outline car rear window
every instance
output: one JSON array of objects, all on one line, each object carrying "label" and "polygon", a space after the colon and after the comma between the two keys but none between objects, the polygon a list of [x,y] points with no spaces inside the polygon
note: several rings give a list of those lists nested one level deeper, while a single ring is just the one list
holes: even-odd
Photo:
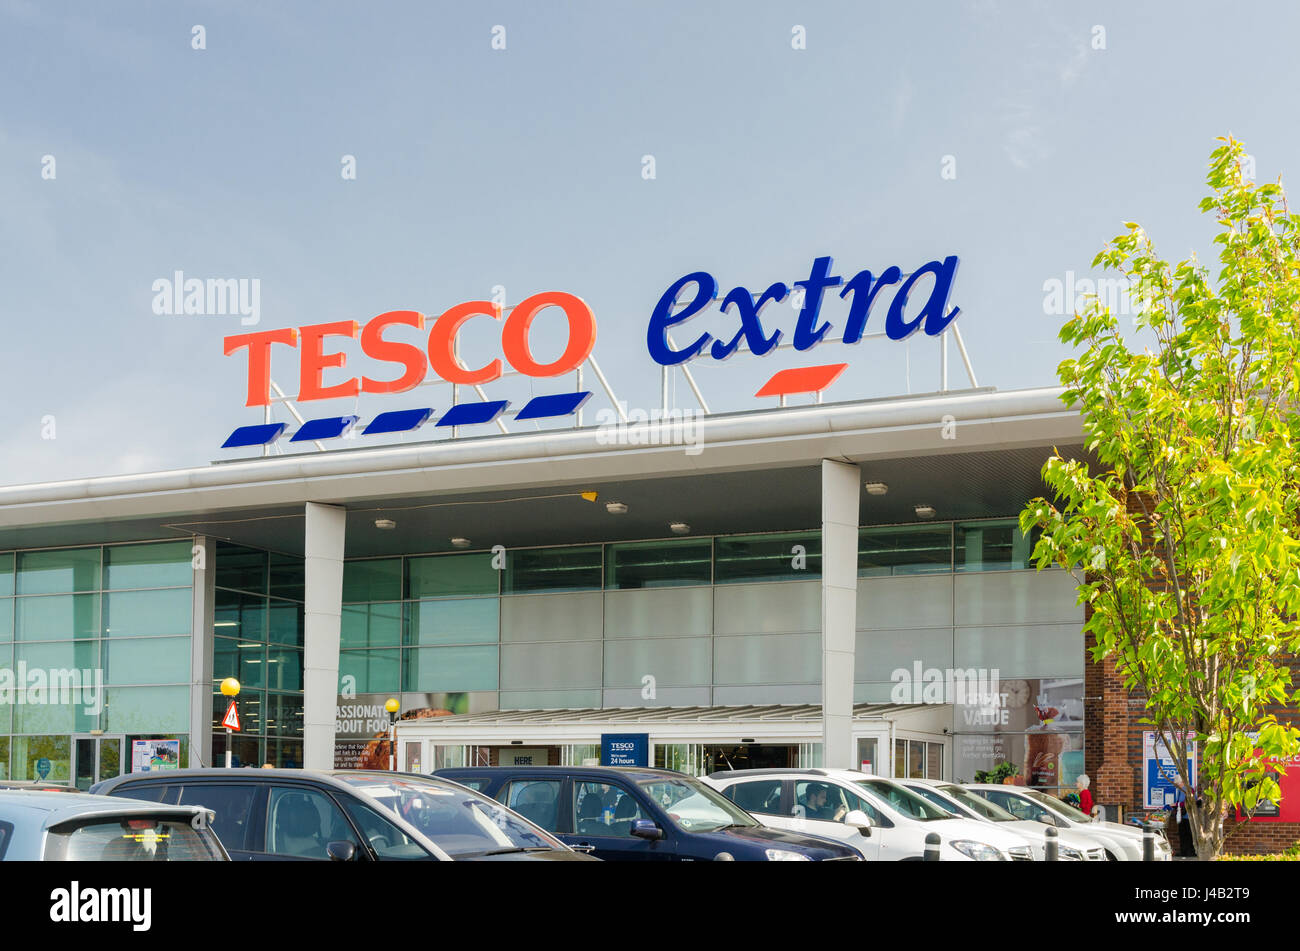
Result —
[{"label": "car rear window", "polygon": [[63,824],[50,829],[45,857],[67,861],[221,861],[220,851],[210,831],[197,829],[185,818],[170,816],[131,815],[100,817]]}]

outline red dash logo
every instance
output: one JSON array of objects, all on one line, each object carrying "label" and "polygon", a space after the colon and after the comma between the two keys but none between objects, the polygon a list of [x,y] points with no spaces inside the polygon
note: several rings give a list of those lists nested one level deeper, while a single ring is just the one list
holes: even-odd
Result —
[{"label": "red dash logo", "polygon": [[785,369],[772,376],[755,395],[756,397],[783,396],[821,392],[831,385],[843,372],[847,367],[846,363],[810,367]]}]

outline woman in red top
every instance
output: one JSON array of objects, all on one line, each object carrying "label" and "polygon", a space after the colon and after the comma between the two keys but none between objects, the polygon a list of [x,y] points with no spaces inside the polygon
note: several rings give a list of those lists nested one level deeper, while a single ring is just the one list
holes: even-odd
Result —
[{"label": "woman in red top", "polygon": [[1090,778],[1085,774],[1080,774],[1076,780],[1076,788],[1078,791],[1080,802],[1080,810],[1090,817],[1092,816],[1093,800],[1089,790]]}]

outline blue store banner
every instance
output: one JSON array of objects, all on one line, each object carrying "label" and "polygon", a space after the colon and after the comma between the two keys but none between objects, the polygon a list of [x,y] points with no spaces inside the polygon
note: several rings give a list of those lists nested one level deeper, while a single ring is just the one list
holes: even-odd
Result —
[{"label": "blue store banner", "polygon": [[644,767],[648,766],[648,733],[633,733],[629,734],[601,734],[601,766],[635,766]]}]

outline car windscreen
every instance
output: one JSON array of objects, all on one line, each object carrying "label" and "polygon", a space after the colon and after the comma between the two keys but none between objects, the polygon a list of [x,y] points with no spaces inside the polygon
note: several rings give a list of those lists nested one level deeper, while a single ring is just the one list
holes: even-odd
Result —
[{"label": "car windscreen", "polygon": [[215,836],[208,828],[196,829],[188,817],[131,814],[127,815],[99,815],[63,822],[49,830],[45,848],[45,859],[50,860],[83,861],[137,861],[160,862],[225,860]]},{"label": "car windscreen", "polygon": [[1036,790],[1029,790],[1023,789],[1018,791],[1031,798],[1035,801],[1057,813],[1077,822],[1091,822],[1090,818],[1081,811],[1060,800]]},{"label": "car windscreen", "polygon": [[1018,821],[1016,816],[994,803],[975,794],[960,786],[952,785],[936,787],[943,793],[954,799],[967,808],[988,819],[995,822]]},{"label": "car windscreen", "polygon": [[934,804],[902,786],[883,779],[857,780],[857,784],[885,803],[895,811],[918,821],[931,821],[955,818],[955,813]]},{"label": "car windscreen", "polygon": [[393,814],[399,816],[454,858],[530,850],[549,850],[566,848],[558,840],[497,802],[450,783],[410,776],[392,777],[361,773],[354,775],[336,774],[336,778]]},{"label": "car windscreen", "polygon": [[711,832],[734,826],[751,827],[760,825],[755,819],[712,789],[697,781],[681,778],[642,781],[639,785],[652,800],[663,809],[678,828],[687,832]]}]

